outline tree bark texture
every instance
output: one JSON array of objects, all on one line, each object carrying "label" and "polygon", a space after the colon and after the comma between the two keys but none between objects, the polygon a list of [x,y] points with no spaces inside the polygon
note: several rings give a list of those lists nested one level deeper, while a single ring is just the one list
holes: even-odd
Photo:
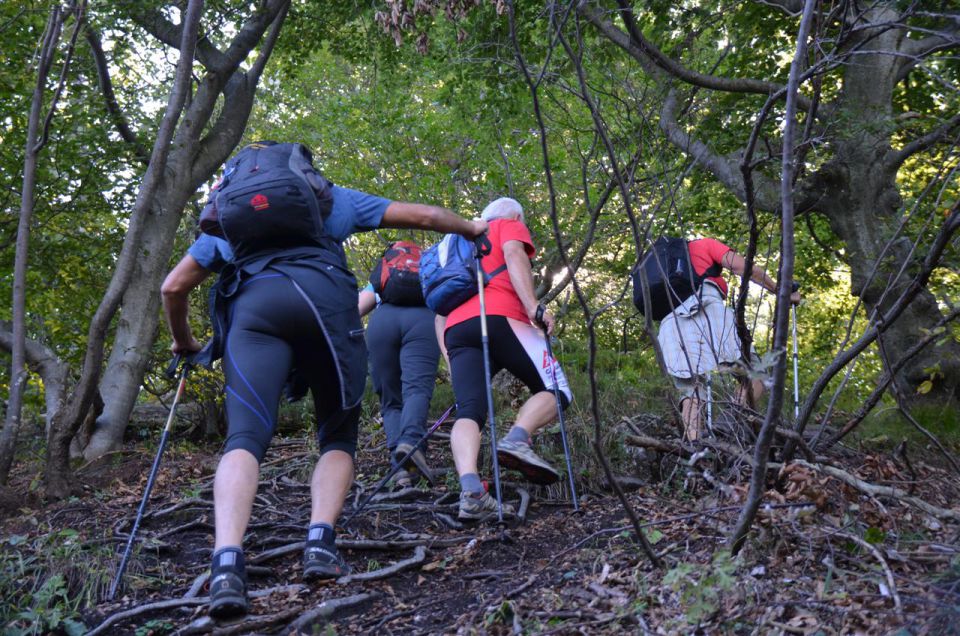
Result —
[{"label": "tree bark texture", "polygon": [[118,258],[115,270],[103,298],[92,318],[88,330],[86,347],[80,376],[66,403],[52,423],[46,451],[45,480],[47,495],[54,497],[63,497],[70,493],[70,445],[94,401],[101,375],[107,331],[131,280],[138,248],[152,204],[163,180],[177,124],[183,112],[191,85],[191,73],[197,41],[198,24],[203,4],[202,0],[191,0],[183,14],[182,32],[180,36],[180,59],[177,66],[176,76],[151,154],[151,158],[131,213],[127,236]]},{"label": "tree bark texture", "polygon": [[[860,53],[844,66],[843,93],[839,104],[838,119],[849,122],[845,129],[831,139],[833,156],[816,177],[823,186],[823,196],[818,207],[827,217],[833,231],[845,244],[847,262],[851,271],[851,293],[861,298],[869,312],[883,313],[893,304],[910,282],[924,253],[911,253],[912,243],[906,236],[895,237],[903,215],[903,202],[897,182],[899,164],[889,136],[893,99],[902,57],[891,53],[903,50],[904,35],[899,29],[887,29],[886,25],[899,19],[891,4],[877,3],[861,15],[861,20],[882,26],[860,31],[852,44]],[[953,339],[941,345],[932,347],[913,358],[897,375],[902,386],[916,387],[928,377],[927,368],[939,365],[944,377],[933,394],[938,400],[960,395],[960,346]],[[884,334],[884,342],[894,360],[900,359],[923,334],[922,329],[933,329],[942,316],[936,300],[929,291],[923,290]],[[889,290],[885,288],[901,269],[905,269]]]},{"label": "tree bark texture", "polygon": [[[223,61],[208,52],[198,51],[198,59],[209,68],[197,85],[195,95],[186,109],[172,145],[163,179],[145,221],[145,230],[139,245],[131,281],[125,292],[108,363],[100,384],[105,408],[83,453],[88,461],[119,448],[149,362],[150,352],[157,335],[160,303],[159,287],[168,269],[175,236],[186,204],[201,185],[209,179],[241,140],[253,105],[257,85],[282,24],[288,3],[274,0],[265,12],[248,20],[230,48],[234,60]],[[238,65],[259,43],[260,55],[248,71]],[[207,135],[203,135],[215,111],[218,115]],[[168,25],[153,26],[161,35]],[[239,45],[247,47],[242,55],[233,48]],[[220,112],[214,109],[222,95]],[[264,32],[271,31],[264,42]]]}]

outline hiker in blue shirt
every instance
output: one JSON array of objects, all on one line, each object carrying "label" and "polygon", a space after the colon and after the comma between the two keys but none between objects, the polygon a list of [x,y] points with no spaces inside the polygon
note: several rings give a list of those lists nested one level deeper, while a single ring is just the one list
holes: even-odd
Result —
[{"label": "hiker in blue shirt", "polygon": [[188,296],[212,271],[221,274],[210,295],[214,337],[202,353],[211,361],[223,357],[228,433],[214,483],[215,541],[211,578],[210,615],[219,618],[245,614],[247,609],[246,582],[242,544],[257,489],[259,466],[275,429],[281,391],[294,371],[293,386],[313,392],[320,457],[311,480],[312,505],[302,572],[306,580],[336,578],[349,570],[335,547],[334,527],[353,479],[358,423],[367,370],[367,356],[358,309],[356,280],[347,265],[341,242],[352,234],[382,227],[424,229],[475,237],[487,230],[486,221],[469,221],[442,207],[393,201],[342,187],[332,186],[332,209],[323,222],[323,245],[284,247],[234,261],[227,242],[202,234],[166,278],[161,288],[165,315],[173,337],[173,353],[192,354],[202,347],[193,336],[188,321]]}]

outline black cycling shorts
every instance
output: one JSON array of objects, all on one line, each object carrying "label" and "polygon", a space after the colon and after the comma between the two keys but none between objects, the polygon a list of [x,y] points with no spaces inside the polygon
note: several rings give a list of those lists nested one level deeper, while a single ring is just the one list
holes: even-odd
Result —
[{"label": "black cycling shorts", "polygon": [[340,450],[355,455],[360,407],[340,410],[340,383],[328,341],[312,307],[286,275],[268,269],[244,282],[240,290],[231,298],[229,327],[222,364],[226,381],[225,398],[228,429],[225,451],[245,449],[261,461],[275,431],[281,394],[293,368],[307,381],[314,399],[318,443],[321,454],[331,450]]}]

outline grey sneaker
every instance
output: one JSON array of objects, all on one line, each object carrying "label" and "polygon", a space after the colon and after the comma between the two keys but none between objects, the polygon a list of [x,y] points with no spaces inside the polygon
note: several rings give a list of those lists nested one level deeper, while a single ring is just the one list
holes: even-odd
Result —
[{"label": "grey sneaker", "polygon": [[[424,476],[431,485],[435,485],[435,479],[431,468],[427,462],[426,458],[421,450],[417,449],[409,458],[403,467],[410,471],[415,471]],[[394,459],[397,463],[411,452],[414,447],[406,443],[399,443],[395,449],[393,455]]]},{"label": "grey sneaker", "polygon": [[503,440],[497,444],[497,454],[499,462],[504,466],[521,472],[528,481],[536,484],[547,485],[559,481],[560,475],[552,466],[538,456],[531,448],[529,444]]},{"label": "grey sneaker", "polygon": [[217,620],[237,617],[245,615],[248,610],[246,594],[246,583],[241,572],[230,569],[219,570],[211,576],[210,585],[210,591],[209,612],[210,616]]},{"label": "grey sneaker", "polygon": [[[497,500],[485,491],[479,498],[466,491],[462,491],[460,497],[458,518],[461,520],[480,520],[497,516]],[[513,506],[507,503],[503,503],[502,508],[503,518],[515,517],[515,510]]]}]

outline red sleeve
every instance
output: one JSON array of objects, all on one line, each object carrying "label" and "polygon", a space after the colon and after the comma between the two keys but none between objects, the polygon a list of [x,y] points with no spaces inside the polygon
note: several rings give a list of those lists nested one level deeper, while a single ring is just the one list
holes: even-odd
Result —
[{"label": "red sleeve", "polygon": [[499,236],[499,242],[501,249],[507,241],[516,240],[524,244],[528,258],[532,259],[536,252],[529,229],[523,223],[518,220],[510,219],[504,219],[500,221]]},{"label": "red sleeve", "polygon": [[711,238],[705,238],[698,241],[698,248],[701,249],[713,262],[721,263],[723,257],[733,249],[718,240]]}]

